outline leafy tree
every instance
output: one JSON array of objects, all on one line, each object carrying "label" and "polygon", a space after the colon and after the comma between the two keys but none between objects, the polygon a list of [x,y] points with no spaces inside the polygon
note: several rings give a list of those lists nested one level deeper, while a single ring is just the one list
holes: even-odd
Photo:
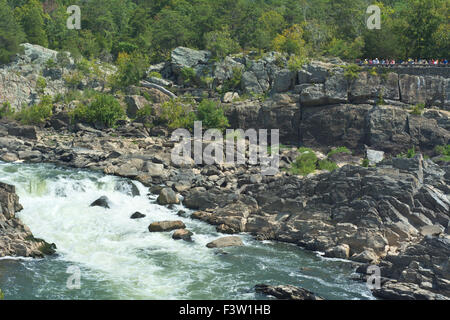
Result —
[{"label": "leafy tree", "polygon": [[5,63],[9,62],[12,56],[17,53],[21,50],[20,44],[24,39],[24,34],[21,27],[14,18],[13,11],[9,5],[7,4],[6,0],[0,0],[0,63]]},{"label": "leafy tree", "polygon": [[21,24],[26,36],[27,41],[33,44],[37,44],[46,47],[48,46],[48,39],[45,30],[44,20],[48,17],[44,13],[42,6],[38,0],[28,0],[23,6],[15,8],[15,16],[17,20]]},{"label": "leafy tree", "polygon": [[141,54],[136,52],[131,54],[123,53],[119,53],[116,63],[118,70],[113,80],[113,84],[115,88],[127,87],[131,85],[138,85],[140,80],[145,76],[148,65],[149,67],[148,58]]},{"label": "leafy tree", "polygon": [[239,49],[239,45],[236,41],[232,39],[229,31],[225,28],[220,31],[214,31],[210,32],[205,35],[205,40],[206,48],[212,52],[215,57],[221,58],[225,57],[231,53],[235,53]]},{"label": "leafy tree", "polygon": [[273,41],[273,46],[276,51],[285,52],[289,54],[294,54],[300,56],[304,56],[306,53],[305,46],[305,42],[303,38],[304,31],[300,25],[295,25],[285,30],[284,30],[282,34],[277,35]]}]

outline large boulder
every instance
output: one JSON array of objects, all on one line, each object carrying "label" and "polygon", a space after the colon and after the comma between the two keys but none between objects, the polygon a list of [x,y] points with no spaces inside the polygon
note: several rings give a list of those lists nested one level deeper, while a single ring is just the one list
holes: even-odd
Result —
[{"label": "large boulder", "polygon": [[242,246],[244,245],[241,238],[237,236],[226,236],[228,237],[223,237],[210,242],[206,245],[209,248],[220,248],[238,246]]},{"label": "large boulder", "polygon": [[186,228],[185,224],[181,221],[161,221],[159,222],[155,222],[150,224],[148,228],[150,232],[166,232],[179,229],[184,229]]},{"label": "large boulder", "polygon": [[157,201],[160,205],[177,204],[180,202],[180,201],[177,195],[172,189],[168,188],[165,188],[161,190],[159,195],[157,199]]},{"label": "large boulder", "polygon": [[143,109],[145,106],[149,104],[149,103],[144,97],[137,95],[130,95],[132,96],[127,96],[126,95],[125,100],[127,104],[127,116],[132,119],[136,118],[138,111]]}]

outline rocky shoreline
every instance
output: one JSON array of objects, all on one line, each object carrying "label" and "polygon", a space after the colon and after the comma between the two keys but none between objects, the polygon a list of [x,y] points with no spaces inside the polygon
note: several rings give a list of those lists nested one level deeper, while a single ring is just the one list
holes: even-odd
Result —
[{"label": "rocky shoreline", "polygon": [[[383,281],[382,289],[372,291],[376,297],[392,299],[442,299],[450,297],[449,250],[450,246],[449,221],[450,165],[438,165],[418,155],[411,159],[401,158],[388,159],[371,168],[348,164],[332,172],[324,172],[306,177],[294,176],[282,171],[275,176],[261,177],[258,167],[229,165],[189,166],[177,167],[171,163],[170,154],[174,144],[166,137],[123,137],[122,132],[139,129],[132,125],[101,131],[78,124],[76,132],[30,127],[11,122],[1,122],[0,127],[0,160],[9,162],[18,161],[53,164],[93,170],[137,180],[149,187],[153,193],[164,194],[164,205],[176,203],[181,195],[185,207],[196,210],[191,216],[217,226],[217,231],[227,234],[250,233],[260,240],[274,240],[293,243],[310,250],[324,252],[325,256],[352,260],[360,264],[361,281],[365,279],[368,264],[379,264]],[[292,161],[298,154],[292,150],[282,151],[281,158],[287,162]],[[20,256],[39,256],[33,246],[27,251],[8,252]],[[173,191],[176,197],[167,195],[167,190]],[[16,239],[25,238],[18,232]]]},{"label": "rocky shoreline", "polygon": [[[323,252],[326,257],[352,260],[358,265],[358,279],[363,281],[368,277],[367,266],[376,264],[381,268],[382,288],[373,290],[375,296],[387,299],[450,299],[449,233],[450,207],[450,163],[442,160],[435,147],[448,145],[450,140],[450,79],[436,75],[423,76],[388,73],[378,74],[368,70],[353,71],[341,61],[313,61],[295,71],[289,70],[287,57],[273,52],[258,58],[251,54],[226,57],[223,61],[212,60],[209,52],[180,47],[172,51],[170,60],[150,67],[147,78],[138,86],[131,86],[117,97],[131,119],[119,120],[113,129],[98,123],[90,125],[73,122],[70,115],[78,101],[53,103],[53,114],[41,127],[27,126],[5,119],[0,120],[0,160],[7,162],[48,163],[75,168],[94,170],[139,181],[158,196],[158,204],[169,206],[178,202],[195,211],[190,217],[215,225],[218,232],[229,235],[247,232],[261,240],[274,240],[292,243],[310,250]],[[246,164],[195,165],[191,157],[181,166],[170,161],[173,145],[168,128],[136,119],[137,112],[150,104],[155,115],[159,113],[163,103],[189,91],[198,102],[205,96],[216,101],[221,100],[231,128],[280,129],[280,142],[296,147],[280,148],[280,172],[274,176],[262,176],[259,167]],[[37,103],[36,81],[41,74],[47,81],[46,94],[53,96],[66,94],[63,76],[77,68],[73,61],[67,68],[53,69],[44,64],[58,52],[27,44],[23,56],[0,69],[0,97],[17,109],[21,103]],[[0,255],[41,256],[42,242],[29,240],[32,233],[13,216],[20,209],[12,185],[1,188],[3,217],[0,221]],[[309,146],[321,161],[333,147],[344,146],[354,152],[332,155],[339,168],[332,172],[318,171],[305,177],[290,174],[289,169],[301,153],[297,146]],[[259,289],[285,297],[311,295],[282,286]],[[105,83],[87,78],[77,84],[77,88],[103,91]],[[190,231],[178,225],[174,239],[190,240]],[[193,69],[192,87],[187,87],[182,70]],[[409,158],[396,156],[411,149],[421,152]],[[236,74],[241,74],[239,86],[229,87]],[[172,223],[161,222],[155,229],[171,228]],[[234,238],[226,238],[223,243],[240,243]],[[369,161],[370,167],[360,166],[364,158]],[[213,79],[206,88],[203,79]],[[99,205],[107,204],[107,199],[99,199]],[[133,218],[141,217],[137,211]]]}]

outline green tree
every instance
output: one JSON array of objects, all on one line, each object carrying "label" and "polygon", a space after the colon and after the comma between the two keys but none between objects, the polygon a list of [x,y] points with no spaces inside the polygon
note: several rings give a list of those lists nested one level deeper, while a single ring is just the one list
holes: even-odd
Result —
[{"label": "green tree", "polygon": [[9,5],[7,4],[6,0],[0,0],[0,63],[5,63],[9,62],[12,56],[17,53],[21,50],[20,44],[24,39],[24,34],[21,27],[14,18],[13,11]]},{"label": "green tree", "polygon": [[214,31],[210,32],[205,35],[205,43],[206,49],[210,50],[215,57],[221,58],[225,57],[231,53],[236,53],[239,49],[239,45],[236,41],[232,39],[229,31],[225,28],[220,31]]},{"label": "green tree", "polygon": [[44,13],[42,6],[38,0],[28,0],[23,6],[15,8],[15,17],[20,23],[26,35],[26,40],[31,43],[40,45],[46,47],[48,46],[48,40],[46,35],[44,22],[47,17]]}]

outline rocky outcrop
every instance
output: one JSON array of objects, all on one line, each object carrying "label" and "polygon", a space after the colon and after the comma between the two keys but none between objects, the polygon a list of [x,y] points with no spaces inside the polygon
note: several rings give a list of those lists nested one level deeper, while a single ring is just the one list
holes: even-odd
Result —
[{"label": "rocky outcrop", "polygon": [[255,291],[258,293],[274,297],[281,300],[324,300],[322,297],[318,296],[312,292],[303,288],[295,287],[296,286],[286,285],[272,286],[264,284],[260,284],[255,286]]},{"label": "rocky outcrop", "polygon": [[29,228],[23,224],[21,220],[17,218],[15,214],[23,209],[19,202],[19,198],[16,193],[14,186],[6,184],[0,182],[0,257],[10,256],[25,257],[42,257],[46,254],[53,254],[57,246],[47,243],[43,240],[35,238]]},{"label": "rocky outcrop", "polygon": [[[26,43],[22,45],[24,49],[23,54],[18,54],[14,61],[7,65],[0,66],[0,105],[4,102],[9,102],[14,109],[20,108],[23,104],[28,105],[39,102],[39,95],[36,87],[39,77],[44,77],[46,81],[45,93],[51,95],[64,94],[67,90],[63,76],[68,72],[67,69],[47,66],[47,62],[51,59],[56,63],[58,60],[58,52],[36,45]],[[69,57],[69,67],[74,61]]]}]

